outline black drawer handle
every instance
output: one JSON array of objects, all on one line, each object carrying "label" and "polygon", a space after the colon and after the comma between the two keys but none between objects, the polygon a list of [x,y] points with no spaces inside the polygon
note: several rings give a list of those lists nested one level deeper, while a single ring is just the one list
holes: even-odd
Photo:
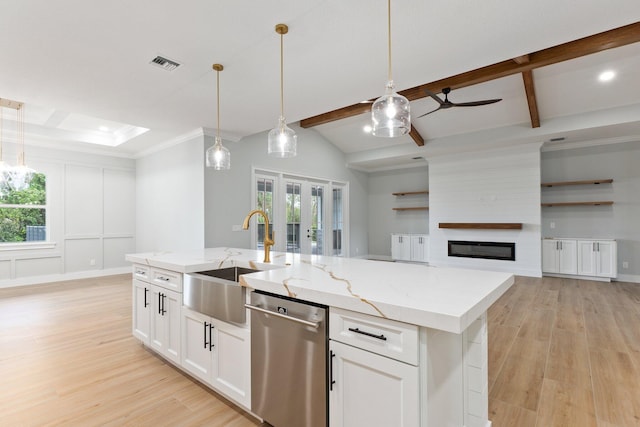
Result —
[{"label": "black drawer handle", "polygon": [[360,334],[364,335],[381,340],[386,341],[387,339],[383,334],[377,335],[367,332],[359,330],[359,328],[348,328],[349,331]]}]

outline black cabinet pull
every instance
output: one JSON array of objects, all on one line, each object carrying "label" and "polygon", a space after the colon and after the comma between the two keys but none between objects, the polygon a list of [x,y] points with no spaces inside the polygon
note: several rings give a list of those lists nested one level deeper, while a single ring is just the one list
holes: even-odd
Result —
[{"label": "black cabinet pull", "polygon": [[386,341],[387,339],[383,334],[377,335],[367,332],[359,330],[359,328],[348,328],[349,331],[367,336],[381,340]]},{"label": "black cabinet pull", "polygon": [[165,300],[167,296],[166,294],[161,294],[161,315],[167,314],[165,313],[167,312],[165,309]]},{"label": "black cabinet pull", "polygon": [[162,314],[161,313],[162,295],[161,293],[158,293],[158,314]]},{"label": "black cabinet pull", "polygon": [[208,325],[209,325],[208,322],[205,321],[204,324],[204,348],[207,349],[208,345],[207,337]]},{"label": "black cabinet pull", "polygon": [[212,349],[214,346],[212,336],[212,331],[214,328],[213,323],[210,323],[209,326],[209,351],[212,351]]},{"label": "black cabinet pull", "polygon": [[333,385],[335,384],[335,380],[333,378],[333,359],[334,359],[336,355],[331,349],[330,353],[329,370],[330,379],[329,377],[329,386],[330,386],[329,390],[332,391],[333,389]]},{"label": "black cabinet pull", "polygon": [[149,304],[147,300],[147,296],[148,290],[145,286],[144,291],[144,307],[146,308]]}]

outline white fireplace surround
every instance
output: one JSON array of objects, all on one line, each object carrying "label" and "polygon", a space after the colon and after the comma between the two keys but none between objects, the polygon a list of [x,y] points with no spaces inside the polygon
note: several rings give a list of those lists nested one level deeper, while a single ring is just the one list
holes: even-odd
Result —
[{"label": "white fireplace surround", "polygon": [[[453,153],[429,159],[429,195],[430,265],[471,268],[510,272],[521,275],[541,277],[541,269],[540,142],[505,148],[480,150],[464,153]],[[517,252],[515,261],[474,258],[448,257],[448,240],[516,243]],[[522,229],[462,229],[440,228],[439,223],[522,223]]]}]

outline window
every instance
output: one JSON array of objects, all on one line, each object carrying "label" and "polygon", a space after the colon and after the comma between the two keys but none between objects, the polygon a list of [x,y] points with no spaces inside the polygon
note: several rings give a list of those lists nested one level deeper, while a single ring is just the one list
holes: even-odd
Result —
[{"label": "window", "polygon": [[[256,181],[256,208],[265,212],[269,219],[270,234],[273,234],[273,203],[274,181],[271,177],[258,177]],[[257,228],[258,232],[257,245],[257,249],[263,249],[264,245],[263,244],[265,232],[265,226],[264,219],[261,215],[257,215]]]},{"label": "window", "polygon": [[0,243],[33,242],[47,241],[46,218],[46,178],[44,174],[35,173],[28,189],[17,191],[13,190],[0,182]]}]

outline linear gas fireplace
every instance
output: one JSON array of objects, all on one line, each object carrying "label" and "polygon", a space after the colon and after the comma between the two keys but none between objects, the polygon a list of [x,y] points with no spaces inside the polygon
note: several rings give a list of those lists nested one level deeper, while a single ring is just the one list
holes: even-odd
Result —
[{"label": "linear gas fireplace", "polygon": [[450,241],[448,243],[448,255],[458,257],[477,258],[515,261],[515,243],[501,242],[466,241]]}]

